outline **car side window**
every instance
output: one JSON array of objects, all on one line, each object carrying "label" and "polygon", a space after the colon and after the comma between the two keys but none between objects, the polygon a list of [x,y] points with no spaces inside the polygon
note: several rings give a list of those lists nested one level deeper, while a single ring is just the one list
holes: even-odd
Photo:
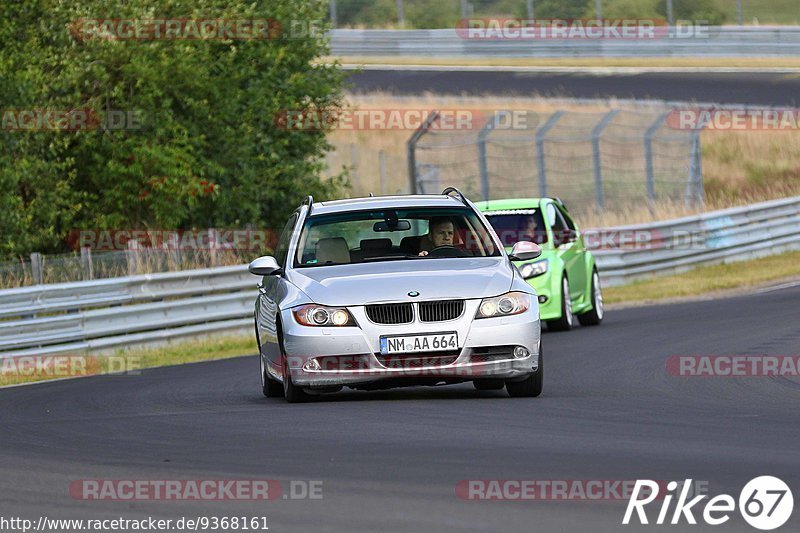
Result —
[{"label": "car side window", "polygon": [[553,233],[553,240],[556,247],[566,242],[565,235],[567,228],[566,223],[556,207],[554,203],[548,203],[546,210],[548,222]]},{"label": "car side window", "polygon": [[567,226],[571,230],[576,231],[576,227],[573,221],[565,209],[560,206],[556,206],[559,213],[561,215]]},{"label": "car side window", "polygon": [[287,222],[282,231],[274,252],[274,256],[278,265],[284,268],[288,253],[289,244],[298,215],[294,214]]}]

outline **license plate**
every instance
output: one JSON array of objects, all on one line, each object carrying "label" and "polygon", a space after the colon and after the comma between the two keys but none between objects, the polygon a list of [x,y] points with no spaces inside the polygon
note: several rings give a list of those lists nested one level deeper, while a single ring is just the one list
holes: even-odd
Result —
[{"label": "license plate", "polygon": [[458,350],[457,332],[446,332],[444,333],[417,335],[393,336],[380,337],[380,342],[381,354],[386,355],[396,353],[407,353],[426,352]]}]

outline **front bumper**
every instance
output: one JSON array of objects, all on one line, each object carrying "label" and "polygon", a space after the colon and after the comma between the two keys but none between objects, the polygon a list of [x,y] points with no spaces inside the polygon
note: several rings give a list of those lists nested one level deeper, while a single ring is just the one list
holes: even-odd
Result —
[{"label": "front bumper", "polygon": [[[481,300],[466,300],[464,315],[455,320],[432,323],[415,322],[403,325],[386,325],[373,323],[367,318],[364,307],[347,307],[358,323],[358,327],[310,327],[298,325],[288,310],[282,312],[284,328],[284,348],[293,383],[308,388],[359,384],[396,379],[429,383],[469,381],[477,379],[524,379],[538,368],[540,341],[540,327],[538,306],[534,305],[527,311],[516,316],[481,319],[473,319]],[[458,334],[458,349],[451,352],[436,352],[385,357],[380,355],[380,336],[386,335],[426,334],[453,331]],[[524,357],[513,357],[513,347],[524,347],[528,354]],[[310,368],[306,363],[315,358],[323,363],[319,369]]]},{"label": "front bumper", "polygon": [[534,288],[539,298],[544,298],[545,302],[539,302],[540,314],[540,320],[558,320],[561,316],[561,289],[560,282],[562,281],[549,271],[541,275],[526,280],[527,283]]}]

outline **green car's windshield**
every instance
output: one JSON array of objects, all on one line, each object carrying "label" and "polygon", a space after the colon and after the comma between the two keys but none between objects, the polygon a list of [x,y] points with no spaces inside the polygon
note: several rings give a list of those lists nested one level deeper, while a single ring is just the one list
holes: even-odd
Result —
[{"label": "green car's windshield", "polygon": [[294,267],[310,267],[337,264],[344,264],[411,259],[425,259],[445,257],[485,257],[501,255],[488,230],[476,214],[466,208],[412,208],[353,212],[312,216],[306,219],[300,237],[294,262]]},{"label": "green car's windshield", "polygon": [[504,247],[510,247],[520,241],[528,241],[540,244],[546,243],[548,239],[543,218],[540,209],[527,209],[523,210],[510,210],[485,213],[486,217],[499,237]]}]

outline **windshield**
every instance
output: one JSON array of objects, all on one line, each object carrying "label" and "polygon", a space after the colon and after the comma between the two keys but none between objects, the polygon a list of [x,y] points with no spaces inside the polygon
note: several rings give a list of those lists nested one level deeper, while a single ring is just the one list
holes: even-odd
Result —
[{"label": "windshield", "polygon": [[414,208],[408,209],[365,211],[313,216],[306,219],[301,234],[294,263],[294,267],[310,267],[337,264],[348,264],[379,261],[404,260],[424,260],[447,257],[480,257],[499,256],[500,252],[495,245],[488,230],[475,213],[468,209],[456,208]]},{"label": "windshield", "polygon": [[537,209],[504,211],[484,213],[505,247],[512,247],[517,241],[528,241],[543,244],[547,242],[547,234],[541,211]]}]

